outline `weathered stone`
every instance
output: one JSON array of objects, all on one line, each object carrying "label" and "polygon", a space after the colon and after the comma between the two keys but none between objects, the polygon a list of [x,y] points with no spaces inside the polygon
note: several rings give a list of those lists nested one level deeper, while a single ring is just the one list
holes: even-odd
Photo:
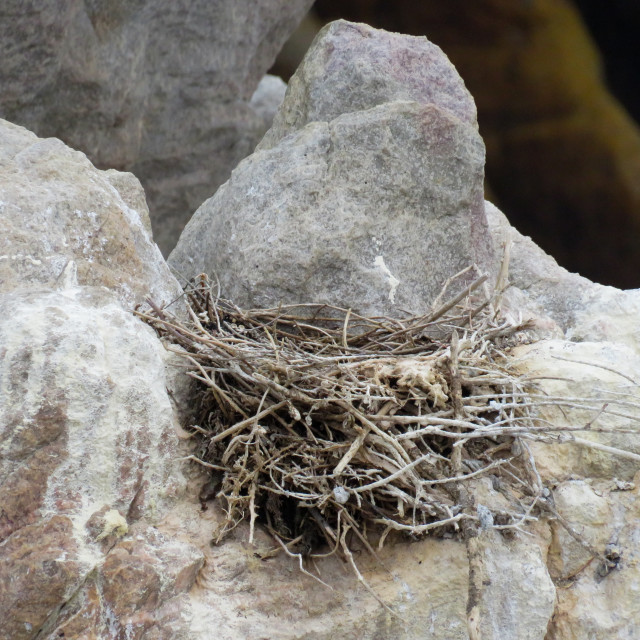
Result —
[{"label": "weathered stone", "polygon": [[[579,640],[586,638],[597,640],[607,640],[611,638],[635,638],[640,619],[640,600],[637,593],[640,580],[640,547],[638,539],[638,523],[640,519],[640,471],[627,486],[611,481],[596,483],[590,488],[586,486],[574,486],[569,492],[587,498],[587,511],[596,506],[593,520],[585,510],[585,502],[580,498],[575,505],[568,501],[562,504],[562,513],[571,522],[579,522],[578,532],[586,528],[585,533],[590,542],[604,540],[607,544],[603,550],[610,559],[617,559],[617,564],[607,573],[602,570],[602,563],[598,560],[587,560],[570,573],[563,588],[558,590],[558,601],[555,614],[547,636],[548,640]],[[575,543],[569,542],[570,547],[576,552],[571,555],[576,561],[578,550]]]},{"label": "weathered stone", "polygon": [[[548,558],[550,571],[563,587],[557,591],[558,601],[546,640],[576,640],[586,637],[602,640],[612,637],[632,637],[640,617],[634,585],[638,582],[637,554],[638,490],[638,460],[605,448],[612,447],[620,452],[640,455],[640,435],[636,430],[640,372],[640,332],[637,319],[640,313],[639,291],[622,291],[596,284],[565,270],[527,238],[511,228],[498,210],[487,202],[487,217],[496,252],[507,242],[512,241],[509,278],[513,285],[505,294],[504,308],[515,317],[520,313],[535,319],[538,334],[553,338],[518,348],[512,355],[519,360],[517,366],[534,378],[545,399],[567,398],[565,405],[550,403],[540,408],[541,417],[551,423],[573,427],[593,423],[593,430],[574,434],[581,442],[530,445],[543,479],[552,486],[560,483],[553,493],[556,510],[588,546],[604,555],[611,544],[623,555],[618,567],[603,575],[600,562],[557,521],[552,524],[553,537]],[[630,403],[606,410],[605,404]]]},{"label": "weathered stone", "polygon": [[506,638],[517,638],[521,640],[542,640],[545,636],[554,608],[556,591],[539,548],[524,537],[506,542],[499,532],[490,530],[481,532],[474,547],[481,561],[481,575],[478,580],[482,585],[479,602],[479,637],[495,640]]},{"label": "weathered stone", "polygon": [[248,105],[252,94],[287,37],[311,5],[313,0],[258,0],[249,9],[229,0],[153,2],[149,0],[130,2],[72,2],[26,3],[12,0],[0,8],[0,47],[2,54],[0,116],[30,129],[42,137],[58,137],[73,147],[84,151],[97,166],[130,171],[141,179],[148,196],[157,243],[166,252],[172,248],[189,215],[227,179],[233,166],[251,152],[263,133],[263,119]]},{"label": "weathered stone", "polygon": [[516,231],[493,205],[486,203],[487,218],[496,256],[503,254],[505,245],[510,245],[509,280],[511,286],[503,295],[502,310],[515,319],[532,319],[538,341],[512,350],[512,365],[533,379],[545,402],[537,414],[548,423],[573,428],[592,423],[593,429],[573,434],[579,442],[529,444],[544,482],[554,489],[554,503],[558,512],[589,547],[604,555],[611,544],[621,552],[623,561],[608,574],[601,573],[601,564],[556,520],[551,523],[552,537],[547,545],[549,570],[562,587],[557,590],[557,605],[545,640],[576,640],[583,638],[631,637],[640,617],[634,585],[638,582],[637,560],[638,462],[640,435],[637,430],[640,370],[640,332],[637,319],[640,314],[639,291],[622,291],[596,284],[561,267],[530,240]]},{"label": "weathered stone", "polygon": [[[318,0],[313,8],[323,21],[344,18],[403,33],[425,36],[442,47],[464,79],[477,103],[481,132],[487,146],[487,179],[513,225],[528,235],[566,267],[592,279],[624,288],[639,287],[640,192],[637,177],[640,172],[640,129],[611,94],[603,78],[603,62],[578,9],[586,5],[612,17],[624,5],[629,14],[627,29],[633,33],[633,3],[605,3],[547,0],[514,3],[509,0],[477,0],[473,3],[402,0],[386,3],[363,0]],[[600,24],[620,48],[620,30],[600,19]],[[629,76],[629,90],[635,93],[633,76]],[[619,72],[619,56],[610,64]]]},{"label": "weathered stone", "polygon": [[169,260],[173,268],[188,277],[206,272],[220,278],[223,294],[241,305],[260,306],[299,302],[327,302],[367,313],[397,313],[400,308],[426,312],[446,279],[472,263],[486,264],[489,251],[482,200],[483,145],[474,128],[434,105],[421,105],[414,102],[392,102],[364,111],[346,114],[329,123],[311,123],[273,148],[255,153],[237,168],[228,182],[195,213]]},{"label": "weathered stone", "polygon": [[364,24],[356,24],[338,20],[325,27],[317,36],[300,66],[289,82],[286,99],[274,119],[273,126],[259,146],[260,150],[272,147],[286,135],[314,121],[328,122],[345,113],[364,110],[391,101],[413,101],[422,104],[434,104],[468,124],[477,127],[475,103],[454,67],[440,49],[423,37],[412,37],[374,29]]},{"label": "weathered stone", "polygon": [[[129,526],[142,517],[153,520],[182,490],[185,484],[176,460],[179,449],[164,374],[164,350],[151,329],[123,309],[115,296],[102,288],[77,287],[58,292],[34,289],[0,295],[0,526],[3,541],[0,552],[0,600],[4,638],[31,638],[57,624],[58,611],[97,566],[108,583],[114,585],[108,570],[116,560],[116,556],[101,568],[104,554],[128,532]],[[199,552],[187,552],[181,542],[177,551],[165,550],[163,561],[149,557],[145,571],[158,571],[159,592],[173,584],[172,597],[193,583]],[[138,610],[134,592],[119,591],[116,597],[123,609]],[[144,544],[155,549],[162,546],[150,531],[144,531]],[[105,608],[103,618],[113,615]]]},{"label": "weathered stone", "polygon": [[[598,447],[613,447],[640,456],[640,434],[628,429],[635,413],[632,407],[616,406],[618,402],[639,403],[640,397],[636,380],[640,380],[640,360],[637,352],[615,342],[583,342],[577,343],[561,340],[544,340],[533,344],[516,348],[512,353],[514,366],[537,380],[536,385],[547,398],[567,399],[565,402],[551,400],[539,408],[540,417],[553,424],[579,426],[585,426],[593,422],[593,429],[574,435],[584,441],[580,444],[572,442],[550,444],[532,443],[532,449],[539,459],[539,465],[546,477],[559,481],[570,479],[575,476],[589,478],[630,480],[639,468],[637,459],[617,456]],[[604,405],[612,405],[607,412]]]},{"label": "weathered stone", "polygon": [[515,318],[520,314],[528,314],[535,318],[539,336],[563,338],[577,342],[610,342],[625,346],[634,351],[640,352],[640,326],[637,321],[640,311],[640,290],[623,291],[594,283],[561,267],[529,238],[524,236],[511,226],[504,215],[492,203],[486,202],[485,209],[495,255],[502,256],[506,244],[510,245],[509,281],[512,286],[505,294],[505,306]]},{"label": "weathered stone", "polygon": [[[611,534],[609,527],[613,517],[611,501],[600,495],[584,481],[571,481],[563,483],[554,490],[554,503],[558,513],[578,531],[586,543],[597,549],[604,551]],[[559,522],[552,524],[554,540],[550,550],[549,565],[555,577],[566,578],[578,574],[585,566],[593,561],[590,552],[566,531]]]},{"label": "weathered stone", "polygon": [[555,327],[555,337],[564,337],[566,332],[573,324],[575,319],[573,310],[578,310],[585,292],[592,290],[595,285],[579,275],[570,273],[558,265],[556,261],[539,248],[530,238],[523,236],[510,225],[506,217],[491,202],[485,202],[485,211],[496,256],[502,256],[508,250],[508,280],[512,287],[506,291],[507,306],[519,311],[525,310],[540,319],[547,317]]},{"label": "weathered stone", "polygon": [[77,544],[73,537],[73,524],[67,516],[55,515],[39,522],[25,526],[5,540],[0,549],[0,618],[4,622],[0,626],[0,639],[5,640],[18,640],[35,638],[43,625],[50,619],[56,617],[60,608],[81,584],[84,577],[78,558]]},{"label": "weathered stone", "polygon": [[[101,289],[77,288],[61,292],[34,291],[5,294],[0,298],[2,308],[0,328],[2,357],[1,388],[4,398],[1,406],[3,479],[38,464],[41,475],[28,495],[31,509],[89,515],[107,503],[126,515],[137,493],[144,491],[146,502],[158,500],[176,490],[179,474],[170,483],[174,436],[171,410],[164,386],[164,353],[152,330],[123,310],[113,295]],[[43,466],[39,458],[43,451],[49,454],[50,462]]]},{"label": "weathered stone", "polygon": [[255,153],[236,169],[231,178],[192,218],[170,258],[171,266],[188,277],[204,272],[219,277],[224,295],[241,305],[267,306],[280,303],[327,302],[367,313],[398,313],[400,309],[426,311],[447,278],[473,263],[486,268],[491,260],[482,198],[484,147],[477,133],[474,103],[451,64],[440,50],[425,39],[390,34],[363,26],[338,21],[321,32],[289,87],[273,124]]},{"label": "weathered stone", "polygon": [[[350,634],[365,638],[380,637],[403,640],[427,635],[437,640],[464,640],[468,638],[466,614],[468,568],[466,548],[460,541],[427,539],[411,543],[396,541],[387,544],[379,553],[384,567],[366,553],[356,554],[356,561],[363,576],[379,596],[392,606],[399,616],[390,615],[358,581],[355,575],[336,557],[317,559],[307,569],[317,570],[331,590],[301,574],[297,560],[283,556],[261,560],[260,555],[274,548],[274,541],[258,527],[254,546],[248,544],[248,526],[245,522],[220,546],[206,548],[206,561],[183,613],[189,624],[188,638],[204,638],[213,626],[230,637],[257,640],[268,635],[286,640],[298,640],[311,637],[324,640]],[[504,634],[514,629],[523,633],[518,637],[542,639],[553,609],[554,591],[544,561],[548,538],[534,530],[535,536],[522,536],[505,543],[498,534],[486,538],[482,552],[486,557],[487,594],[484,612],[490,623],[482,637],[498,640],[509,636]],[[208,511],[198,513],[184,502],[179,505],[172,524],[165,520],[160,526],[166,531],[167,526],[196,545],[206,542],[211,531],[223,516],[218,505],[211,501]]]},{"label": "weathered stone", "polygon": [[159,304],[168,303],[180,296],[181,290],[151,238],[143,190],[134,176],[113,171],[98,171],[81,152],[72,150],[57,139],[39,139],[32,132],[0,120],[0,292],[29,287],[63,287],[76,281],[81,285],[104,286],[116,292],[123,305],[130,307],[150,296]]},{"label": "weathered stone", "polygon": [[187,615],[190,620],[190,638],[205,638],[212,627],[222,630],[230,637],[257,640],[266,637],[294,640],[309,638],[328,640],[339,637],[386,638],[397,640],[427,636],[436,640],[467,640],[465,613],[467,585],[467,563],[464,545],[453,541],[424,540],[413,544],[386,545],[380,554],[388,572],[366,553],[358,554],[356,561],[363,576],[380,597],[394,606],[401,617],[390,615],[361,584],[349,568],[337,557],[316,560],[323,580],[330,585],[330,589],[301,574],[297,560],[281,556],[264,561],[255,554],[274,548],[273,540],[263,532],[258,532],[255,548],[247,544],[248,527],[242,526],[234,539],[210,549],[196,588],[190,594],[191,600]]},{"label": "weathered stone", "polygon": [[[271,132],[267,132],[259,151],[237,168],[229,182],[193,216],[170,259],[173,268],[189,277],[204,271],[220,278],[224,294],[242,305],[269,305],[281,302],[327,302],[369,313],[392,313],[398,309],[426,311],[446,279],[470,264],[488,265],[490,252],[481,197],[484,150],[477,134],[472,100],[445,56],[424,39],[396,37],[361,26],[338,23],[320,35],[302,67],[308,69],[289,89]],[[349,99],[336,96],[317,90],[325,69],[313,62],[335,47],[345,48],[336,57],[335,83],[340,83],[339,70],[354,68]],[[408,69],[425,68],[410,92],[405,89],[408,76]],[[305,92],[311,94],[304,107],[305,116],[288,122],[300,110]],[[433,72],[443,73],[445,80],[435,88],[430,81]],[[378,52],[384,61],[382,76],[373,62]],[[346,63],[361,52],[365,62],[357,66]],[[318,120],[287,136],[308,120]],[[375,74],[377,91],[372,94],[371,83]],[[420,243],[407,242],[409,237],[420,237]]]},{"label": "weathered stone", "polygon": [[[203,562],[202,552],[192,546],[166,537],[152,527],[136,526],[132,528],[131,535],[112,548],[104,560],[88,578],[57,618],[56,624],[46,631],[46,638],[77,637],[90,631],[100,638],[138,638],[157,637],[149,634],[155,629],[178,631],[186,629],[186,624],[181,622],[181,612],[184,607],[183,594],[192,587]],[[158,637],[180,638],[185,636],[165,634]],[[164,629],[162,623],[167,623],[168,629]]]}]

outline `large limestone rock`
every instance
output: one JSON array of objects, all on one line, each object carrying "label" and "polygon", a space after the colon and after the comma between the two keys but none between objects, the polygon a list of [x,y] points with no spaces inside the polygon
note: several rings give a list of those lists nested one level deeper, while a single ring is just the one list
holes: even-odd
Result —
[{"label": "large limestone rock", "polygon": [[[170,258],[170,265],[187,278],[205,272],[220,279],[223,294],[241,305],[264,306],[300,302],[328,302],[366,313],[398,314],[401,309],[426,312],[446,279],[472,263],[487,267],[491,254],[483,203],[484,146],[478,133],[472,99],[445,56],[425,39],[386,34],[362,25],[339,22],[320,34],[298,76],[293,78],[280,112],[258,151],[240,165],[226,184],[195,213]],[[347,76],[352,101],[346,96],[342,73]],[[336,93],[322,93],[322,80],[327,75],[328,88]],[[385,62],[380,69],[376,64],[378,57]]]},{"label": "large limestone rock", "polygon": [[167,304],[181,296],[181,290],[152,239],[147,206],[142,188],[133,174],[97,170],[82,153],[71,149],[55,138],[41,139],[23,128],[0,120],[0,293],[18,288],[63,286],[67,280],[90,286],[104,286],[114,291],[125,306],[131,307],[150,296],[159,304]]},{"label": "large limestone rock", "polygon": [[172,617],[204,561],[200,548],[159,534],[154,526],[185,490],[186,481],[179,464],[182,448],[178,436],[178,424],[167,389],[172,380],[165,351],[152,330],[133,316],[130,308],[149,296],[162,305],[180,297],[181,290],[151,238],[147,208],[140,184],[132,174],[96,170],[82,153],[71,150],[57,139],[43,140],[15,125],[0,121],[0,501],[0,638],[119,637],[140,637],[161,622],[164,610]]},{"label": "large limestone rock", "polygon": [[250,11],[232,0],[135,1],[26,3],[12,0],[0,8],[0,48],[2,53],[0,117],[25,126],[42,137],[54,136],[85,152],[98,167],[132,171],[142,182],[148,195],[156,240],[167,254],[191,213],[227,179],[232,168],[254,149],[264,130],[262,117],[249,103],[253,93],[287,37],[311,5],[313,0],[261,0],[252,3]]},{"label": "large limestone rock", "polygon": [[185,481],[178,466],[179,449],[172,409],[166,390],[164,350],[152,330],[124,310],[114,294],[98,287],[74,287],[61,291],[34,290],[0,294],[0,617],[3,621],[0,638],[76,637],[91,630],[100,638],[114,637],[129,625],[137,632],[152,625],[140,612],[156,609],[191,586],[204,559],[196,547],[160,539],[149,527],[184,490]]}]

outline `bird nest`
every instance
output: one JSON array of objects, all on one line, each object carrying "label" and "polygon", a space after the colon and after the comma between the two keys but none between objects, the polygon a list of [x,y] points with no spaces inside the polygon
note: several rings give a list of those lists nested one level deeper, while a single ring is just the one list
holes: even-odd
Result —
[{"label": "bird nest", "polygon": [[[487,519],[498,528],[518,527],[529,518],[543,488],[524,437],[545,431],[536,421],[524,381],[510,368],[505,349],[522,338],[525,327],[501,319],[481,277],[444,305],[437,302],[431,314],[403,318],[367,317],[334,306],[310,304],[244,311],[214,293],[207,278],[202,275],[188,290],[189,322],[180,321],[152,304],[153,312],[141,315],[174,344],[188,363],[189,375],[197,381],[199,416],[193,429],[200,440],[199,453],[192,457],[218,476],[217,492],[227,516],[214,537],[219,541],[242,520],[249,520],[251,540],[257,521],[263,524],[287,553],[314,554],[325,546],[348,554],[355,538],[372,551],[371,544],[382,546],[390,531],[414,537],[454,532]],[[468,489],[470,482],[488,474],[510,500],[511,508],[495,511],[476,505]]]}]

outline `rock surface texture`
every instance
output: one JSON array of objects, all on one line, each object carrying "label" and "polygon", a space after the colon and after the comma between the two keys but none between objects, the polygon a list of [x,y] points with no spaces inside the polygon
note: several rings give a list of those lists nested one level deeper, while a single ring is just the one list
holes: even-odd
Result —
[{"label": "rock surface texture", "polygon": [[[219,277],[223,293],[242,305],[267,306],[282,302],[323,301],[370,313],[395,313],[397,309],[426,310],[445,279],[473,261],[497,276],[500,259],[510,247],[510,288],[502,299],[505,314],[532,320],[539,342],[514,353],[522,370],[545,378],[562,377],[566,380],[540,383],[550,397],[614,398],[624,392],[629,402],[638,402],[638,389],[610,369],[618,369],[638,381],[640,295],[594,284],[566,270],[511,227],[501,213],[488,202],[479,213],[482,149],[477,143],[474,109],[462,84],[444,56],[423,39],[384,34],[365,26],[340,22],[323,29],[292,81],[273,125],[256,152],[236,169],[229,182],[195,214],[169,261],[187,276],[204,271]],[[635,487],[640,438],[628,433],[628,419],[605,416],[602,423],[614,433],[593,433],[580,442],[535,448],[546,484],[558,488],[558,512],[566,513],[599,553],[616,541],[625,540],[627,561],[604,579],[598,572],[598,562],[585,558],[584,549],[558,525],[541,524],[533,538],[507,542],[491,532],[481,535],[478,543],[486,589],[479,605],[482,638],[512,637],[553,640],[627,633],[639,620],[632,597],[620,604],[632,622],[607,615],[614,603],[600,583],[608,579],[619,598],[623,584],[630,586],[638,580],[636,553],[631,539],[636,505],[632,491],[616,491],[616,486]],[[245,637],[265,624],[265,616],[275,608],[285,617],[294,616],[288,590],[265,593],[268,579],[256,574],[243,549],[246,532],[239,530],[237,543],[216,554],[210,564],[218,567],[222,557],[234,579],[226,588],[206,567],[201,574],[207,587],[194,592],[194,631],[203,621],[220,619],[212,592],[239,599],[237,582],[262,585],[247,604],[248,620],[239,626],[224,618]],[[467,638],[468,629],[458,613],[448,608],[429,613],[409,571],[392,590],[383,589],[376,570],[365,571],[367,580],[436,637]],[[353,619],[338,605],[325,604],[339,621],[323,632],[324,610],[309,594],[309,616],[295,616],[304,631],[275,634],[286,638],[331,637],[355,628],[365,637],[415,638],[412,628],[388,627],[371,617]],[[583,500],[584,510],[567,508],[566,484],[578,480],[597,485],[598,498],[618,515],[612,522]],[[558,424],[587,423],[595,414],[584,409],[549,411],[548,418]],[[572,589],[596,597],[591,614],[584,620]],[[455,601],[467,599],[463,576],[450,586],[459,585]],[[421,69],[406,80],[404,67]],[[614,450],[627,449],[631,457],[621,458]],[[416,596],[403,605],[403,590]],[[404,551],[394,548],[398,568]],[[380,68],[367,60],[381,60],[382,73],[374,73]],[[438,69],[435,87],[430,65]]]},{"label": "rock surface texture", "polygon": [[[350,109],[347,101],[329,120],[302,121],[244,161],[214,199],[208,202],[186,232],[180,265],[193,275],[214,265],[226,293],[242,304],[320,297],[367,311],[426,307],[443,280],[473,259],[495,279],[510,248],[509,289],[502,295],[503,314],[531,320],[530,341],[511,350],[511,364],[536,380],[544,398],[543,417],[563,427],[594,423],[578,440],[531,446],[554,514],[527,524],[527,533],[504,534],[485,521],[475,541],[477,616],[471,628],[466,615],[471,577],[465,545],[452,538],[388,544],[379,552],[385,568],[363,552],[356,560],[364,579],[397,615],[384,608],[336,555],[314,561],[329,590],[301,571],[297,558],[272,554],[275,542],[259,526],[250,545],[248,524],[242,522],[220,546],[209,544],[224,515],[212,492],[200,492],[208,476],[180,460],[195,450],[182,440],[173,400],[189,399],[155,332],[130,313],[131,304],[143,301],[145,287],[165,303],[179,289],[149,238],[140,188],[129,174],[97,171],[82,155],[53,140],[42,140],[14,125],[1,126],[0,225],[10,241],[2,245],[0,315],[0,639],[247,640],[331,640],[337,637],[466,640],[475,629],[483,640],[603,640],[634,637],[640,623],[638,529],[640,514],[640,331],[640,295],[597,285],[566,271],[513,228],[496,208],[482,200],[482,144],[467,106],[458,116],[447,107],[446,86],[422,100],[415,91]],[[340,22],[323,34],[348,48],[351,35],[371,46],[379,36],[392,57],[396,41],[405,60],[408,43],[434,54],[429,44]],[[495,476],[474,477],[474,494],[481,505],[509,505]],[[587,547],[616,561],[605,572]],[[313,53],[325,64],[321,39]],[[453,97],[462,91],[451,74]],[[600,411],[607,402],[621,410]]]},{"label": "rock surface texture", "polygon": [[[598,3],[585,0],[535,0],[515,3],[508,0],[478,0],[474,3],[401,0],[391,3],[362,0],[317,0],[313,9],[324,21],[342,17],[392,31],[425,36],[442,47],[460,72],[477,103],[481,132],[487,147],[487,177],[493,193],[515,227],[530,236],[565,267],[598,281],[624,288],[640,286],[640,191],[637,177],[640,173],[640,129],[612,95],[603,77],[603,62],[578,9],[604,14],[612,21],[626,14],[625,30],[637,30],[638,4],[625,2]],[[607,38],[615,41],[626,60],[637,60],[632,44],[624,45],[624,34],[600,16],[599,24]],[[624,64],[613,61],[614,73],[623,73]],[[628,87],[635,96],[635,80],[629,80]]]},{"label": "rock surface texture", "polygon": [[23,128],[0,120],[0,292],[29,287],[60,287],[76,280],[81,285],[106,287],[114,291],[125,306],[130,307],[150,296],[158,303],[166,304],[180,296],[181,290],[152,239],[148,213],[143,190],[134,175],[113,170],[98,171],[82,153],[72,150],[56,139],[41,139]]},{"label": "rock surface texture", "polygon": [[[165,557],[167,543],[152,537],[138,521],[163,512],[185,486],[176,458],[177,442],[164,371],[164,351],[153,331],[124,310],[114,295],[102,288],[77,287],[62,291],[36,290],[1,294],[0,338],[0,437],[2,450],[0,469],[0,617],[3,621],[0,637],[10,639],[41,637],[78,637],[90,629],[99,637],[109,637],[109,629],[145,629],[151,622],[139,619],[146,606],[154,609],[190,586],[204,558],[197,549],[175,543],[171,556]],[[132,526],[128,540],[121,540]]]},{"label": "rock surface texture", "polygon": [[162,536],[153,526],[184,492],[186,480],[181,471],[177,420],[166,388],[168,383],[166,352],[153,331],[132,315],[130,308],[150,295],[159,304],[167,304],[182,293],[151,237],[144,193],[132,174],[96,170],[81,152],[72,151],[57,139],[42,140],[18,126],[1,121],[0,130],[0,502],[0,638],[138,638],[158,624],[164,607],[170,610],[193,583],[204,559],[198,547]]},{"label": "rock surface texture", "polygon": [[192,212],[227,179],[232,168],[252,151],[264,131],[263,117],[249,102],[262,76],[271,65],[281,46],[311,5],[313,0],[261,0],[252,3],[250,9],[228,0],[109,2],[69,2],[29,3],[12,0],[0,6],[0,46],[2,53],[0,117],[24,126],[44,137],[54,136],[85,152],[98,167],[132,171],[142,182],[148,197],[155,237],[162,251],[169,252]]},{"label": "rock surface texture", "polygon": [[387,102],[400,101],[412,101],[424,104],[433,104],[454,115],[463,122],[477,128],[475,103],[454,67],[440,49],[425,38],[410,37],[373,29],[366,25],[339,21],[329,24],[314,41],[303,61],[289,83],[286,101],[275,116],[272,128],[259,145],[259,149],[270,148],[286,135],[314,121],[328,122],[345,113],[364,110]]},{"label": "rock surface texture", "polygon": [[451,64],[439,49],[425,39],[389,34],[361,25],[337,22],[322,31],[290,84],[285,100],[257,152],[240,164],[226,184],[196,212],[171,255],[169,264],[187,278],[205,272],[220,279],[223,294],[243,306],[267,306],[281,303],[324,302],[352,308],[357,312],[395,314],[398,309],[425,312],[446,279],[472,263],[487,266],[491,255],[483,202],[484,145],[478,134],[473,101]]}]

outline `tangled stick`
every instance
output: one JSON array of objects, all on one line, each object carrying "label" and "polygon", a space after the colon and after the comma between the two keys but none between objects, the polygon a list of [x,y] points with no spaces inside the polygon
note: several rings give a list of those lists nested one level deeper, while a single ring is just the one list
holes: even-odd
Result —
[{"label": "tangled stick", "polygon": [[[182,322],[150,302],[151,312],[137,314],[157,329],[184,359],[190,376],[198,382],[199,419],[192,429],[201,442],[196,460],[222,476],[219,494],[227,516],[214,537],[219,541],[244,519],[250,520],[250,541],[260,520],[287,554],[298,558],[339,553],[353,565],[352,549],[356,541],[375,554],[372,543],[382,547],[391,531],[414,537],[460,531],[470,540],[481,518],[468,482],[484,475],[499,480],[510,502],[510,509],[488,514],[499,529],[520,528],[535,517],[544,489],[526,441],[565,441],[572,430],[597,429],[593,426],[557,427],[539,416],[538,408],[546,404],[577,406],[577,399],[550,398],[539,393],[531,383],[509,367],[508,348],[527,339],[527,326],[500,318],[495,299],[483,292],[484,276],[477,279],[428,315],[402,318],[360,316],[351,310],[328,305],[308,304],[245,311],[214,293],[206,277],[201,275],[187,293],[190,322]],[[581,406],[599,415],[610,408],[580,398]]]}]

